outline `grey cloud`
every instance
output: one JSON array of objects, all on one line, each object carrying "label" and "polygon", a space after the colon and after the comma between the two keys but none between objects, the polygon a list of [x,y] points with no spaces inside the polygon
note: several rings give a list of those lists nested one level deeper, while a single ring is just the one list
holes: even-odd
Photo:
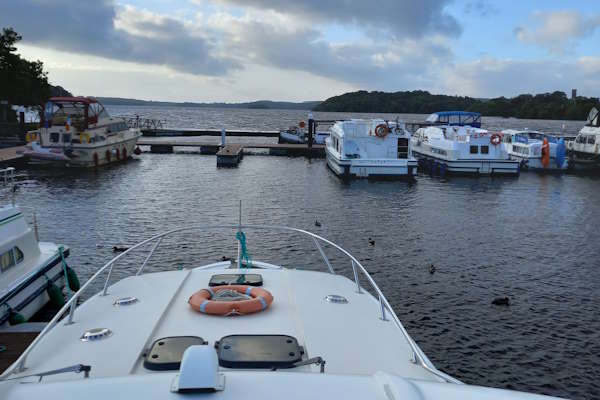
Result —
[{"label": "grey cloud", "polygon": [[458,36],[462,30],[456,18],[445,11],[445,7],[452,0],[359,0],[355,1],[321,0],[220,0],[221,2],[264,9],[269,9],[283,13],[304,16],[308,25],[313,21],[324,22],[334,22],[344,24],[351,24],[368,32],[377,31],[384,31],[390,33],[397,38],[408,37],[417,38],[432,32],[439,33],[446,36]]},{"label": "grey cloud", "polygon": [[[112,0],[101,0],[90,3],[86,1],[54,0],[43,1],[29,0],[9,0],[3,2],[0,17],[0,27],[11,26],[22,35],[24,42],[59,50],[100,56],[112,59],[167,66],[179,71],[207,75],[221,75],[233,68],[238,68],[239,64],[233,60],[220,58],[212,55],[213,46],[206,37],[197,36],[187,30],[181,21],[166,16],[159,19],[144,18],[136,13],[135,9],[125,10],[124,15],[118,16],[118,11]],[[145,34],[137,35],[123,29],[117,29],[114,23],[117,17],[126,18],[127,25]]]},{"label": "grey cloud", "polygon": [[237,54],[246,54],[253,62],[283,69],[303,71],[317,75],[374,89],[389,90],[408,87],[416,88],[427,83],[427,71],[448,61],[454,56],[446,46],[425,41],[405,40],[399,43],[373,44],[359,44],[332,45],[321,39],[320,32],[310,29],[286,32],[257,21],[238,21],[230,22],[237,25],[234,30],[237,34],[237,38],[226,41],[231,45],[230,52]]}]

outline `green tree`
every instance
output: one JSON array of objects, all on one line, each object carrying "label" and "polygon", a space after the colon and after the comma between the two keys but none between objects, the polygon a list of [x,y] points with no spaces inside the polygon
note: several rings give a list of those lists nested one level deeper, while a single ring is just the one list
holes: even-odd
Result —
[{"label": "green tree", "polygon": [[50,86],[47,78],[47,74],[43,69],[43,63],[40,61],[30,61],[23,59],[16,51],[15,44],[23,38],[11,28],[3,28],[0,37],[0,100],[7,100],[12,105],[34,106],[38,106],[44,103],[48,98],[50,94]]}]

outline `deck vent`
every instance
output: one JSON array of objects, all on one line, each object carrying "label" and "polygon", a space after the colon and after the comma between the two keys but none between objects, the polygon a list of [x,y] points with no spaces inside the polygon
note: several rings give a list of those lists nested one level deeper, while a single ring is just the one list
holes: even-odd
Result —
[{"label": "deck vent", "polygon": [[93,329],[87,330],[81,337],[80,339],[85,342],[90,341],[96,341],[104,339],[112,335],[112,331],[110,329],[106,328],[95,328]]},{"label": "deck vent", "polygon": [[325,297],[325,300],[328,302],[341,304],[345,304],[348,303],[348,300],[344,297],[340,295],[330,294]]},{"label": "deck vent", "polygon": [[125,306],[134,304],[140,301],[139,300],[139,299],[134,296],[130,296],[126,297],[119,298],[112,304],[115,306]]}]

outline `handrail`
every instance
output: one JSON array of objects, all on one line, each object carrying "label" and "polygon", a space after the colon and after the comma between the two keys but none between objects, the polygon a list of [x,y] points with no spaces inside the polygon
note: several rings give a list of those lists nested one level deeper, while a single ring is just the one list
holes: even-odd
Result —
[{"label": "handrail", "polygon": [[105,282],[101,295],[106,295],[110,277],[114,264],[135,250],[153,241],[157,241],[144,261],[142,267],[137,271],[136,275],[140,274],[152,255],[155,251],[164,237],[177,233],[185,231],[217,229],[250,230],[254,229],[263,230],[274,230],[285,231],[303,234],[312,238],[330,273],[335,274],[333,269],[321,247],[319,241],[328,244],[350,258],[357,290],[360,294],[360,285],[357,269],[364,275],[377,296],[381,312],[381,319],[385,321],[389,320],[385,314],[389,313],[394,323],[404,336],[412,351],[412,362],[421,366],[438,377],[450,383],[462,383],[456,379],[436,369],[430,361],[410,336],[400,321],[382,292],[364,266],[353,256],[340,246],[320,236],[305,230],[285,226],[267,225],[221,224],[217,225],[202,225],[179,228],[158,234],[140,242],[129,248],[106,263],[71,297],[21,355],[14,364],[5,371],[0,377],[0,381],[5,379],[9,374],[24,372],[27,357],[43,337],[58,323],[60,319],[68,309],[69,313],[67,324],[73,323],[76,303],[86,289],[104,272],[109,268],[109,273]]}]

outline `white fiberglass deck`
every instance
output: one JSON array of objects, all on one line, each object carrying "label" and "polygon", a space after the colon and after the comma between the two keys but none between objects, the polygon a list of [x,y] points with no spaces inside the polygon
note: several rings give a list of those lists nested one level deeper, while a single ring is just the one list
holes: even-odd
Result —
[{"label": "white fiberglass deck", "polygon": [[[412,354],[410,346],[391,320],[383,321],[379,318],[379,304],[373,297],[365,292],[358,294],[353,282],[344,277],[327,273],[295,270],[252,270],[262,275],[265,288],[273,294],[274,302],[266,311],[249,315],[230,317],[204,315],[192,310],[187,301],[194,292],[207,287],[211,276],[217,273],[232,273],[236,270],[187,270],[149,274],[124,279],[108,289],[108,296],[97,296],[79,307],[73,324],[66,326],[62,323],[46,335],[45,346],[39,346],[29,356],[27,364],[36,366],[27,370],[28,374],[50,370],[79,363],[92,365],[91,378],[113,377],[135,374],[157,373],[144,369],[142,355],[156,339],[172,336],[200,336],[212,345],[223,337],[232,334],[282,334],[294,336],[305,349],[308,357],[320,356],[326,359],[326,373],[349,374],[373,374],[378,371],[387,371],[404,377],[433,380],[433,375],[410,361]],[[96,342],[84,342],[79,339],[85,330],[98,327],[108,328],[113,331],[112,337]],[[114,307],[113,303],[118,297],[135,296],[141,301],[129,306]],[[323,300],[327,294],[337,294],[348,298],[349,304],[334,304]],[[43,380],[80,379],[76,374],[61,374]],[[292,371],[319,371],[319,366],[305,366]]]},{"label": "white fiberglass deck", "polygon": [[[350,399],[440,399],[449,400],[466,398],[491,399],[532,399],[538,396],[463,385],[455,379],[437,370],[408,335],[380,290],[361,264],[344,249],[314,234],[292,228],[245,225],[239,228],[274,229],[305,234],[312,238],[329,272],[288,269],[254,261],[256,268],[246,272],[261,275],[264,289],[272,293],[274,300],[270,307],[259,313],[241,316],[210,316],[193,311],[188,303],[189,296],[208,285],[214,274],[241,272],[225,262],[184,270],[142,274],[144,266],[165,236],[183,229],[156,236],[131,248],[110,261],[95,274],[65,306],[20,358],[0,379],[0,398],[29,399],[42,395],[46,398],[83,397],[89,400],[113,398],[140,398],[149,399],[217,397],[223,399],[246,398],[281,399],[345,398]],[[304,350],[303,360],[320,357],[325,360],[324,370],[312,364],[277,370],[259,369],[229,369],[213,364],[212,370],[222,375],[224,384],[217,392],[177,393],[174,384],[185,369],[182,364],[180,371],[150,371],[143,366],[144,357],[155,339],[177,336],[198,336],[207,341],[208,347],[192,346],[209,355],[216,341],[233,334],[289,335],[295,337]],[[155,245],[136,275],[115,283],[76,308],[71,307],[89,283],[139,246],[153,241]],[[318,241],[334,247],[351,259],[355,281],[335,273]],[[113,334],[100,340],[81,341],[82,333],[93,328],[109,328]],[[129,305],[115,305],[115,300],[135,295],[139,301]],[[378,299],[356,284],[360,273],[364,283],[368,283]],[[324,300],[327,295],[344,296],[348,303],[334,303]],[[70,367],[91,366],[89,378]],[[207,364],[201,359],[192,359],[189,368]],[[57,370],[56,374],[39,377],[45,372]]]}]

